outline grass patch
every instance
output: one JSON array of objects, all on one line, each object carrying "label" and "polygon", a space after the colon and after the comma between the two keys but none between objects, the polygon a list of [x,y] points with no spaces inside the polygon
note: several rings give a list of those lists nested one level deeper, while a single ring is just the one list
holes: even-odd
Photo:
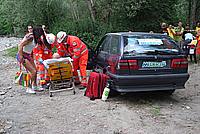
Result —
[{"label": "grass patch", "polygon": [[137,102],[140,104],[147,105],[151,106],[152,105],[152,101],[151,100],[141,99]]},{"label": "grass patch", "polygon": [[11,57],[14,57],[15,58],[18,51],[18,48],[17,47],[13,47],[13,48],[6,49],[5,51],[5,53],[6,51],[5,56]]},{"label": "grass patch", "polygon": [[159,116],[161,113],[160,109],[161,111],[160,106],[152,106],[151,112],[153,115],[154,116]]}]

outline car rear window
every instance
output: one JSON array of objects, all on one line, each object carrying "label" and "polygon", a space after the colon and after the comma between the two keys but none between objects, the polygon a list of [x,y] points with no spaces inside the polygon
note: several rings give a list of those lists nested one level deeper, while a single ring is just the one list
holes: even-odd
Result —
[{"label": "car rear window", "polygon": [[163,54],[175,54],[180,52],[180,49],[174,41],[170,38],[166,36],[158,36],[146,35],[144,36],[140,35],[136,35],[134,36],[125,36],[123,37],[124,47],[124,53],[142,54],[152,52],[150,53],[157,52],[163,52]]}]

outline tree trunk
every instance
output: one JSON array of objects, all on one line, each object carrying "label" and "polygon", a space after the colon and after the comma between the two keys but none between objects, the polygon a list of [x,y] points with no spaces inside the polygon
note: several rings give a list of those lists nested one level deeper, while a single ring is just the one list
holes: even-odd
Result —
[{"label": "tree trunk", "polygon": [[72,16],[74,21],[76,22],[80,19],[79,18],[76,11],[74,2],[72,1],[74,0],[70,0],[70,3],[69,1],[71,10]]},{"label": "tree trunk", "polygon": [[190,29],[194,28],[192,27],[191,14],[191,3],[192,5],[191,1],[193,0],[189,0],[188,3],[188,15],[187,20],[188,18],[187,22],[190,26]]},{"label": "tree trunk", "polygon": [[196,12],[196,22],[200,22],[200,15],[199,17],[200,11],[200,1],[197,1]]},{"label": "tree trunk", "polygon": [[197,0],[192,0],[191,7],[191,14],[192,26],[195,26],[196,24],[196,12],[197,4]]},{"label": "tree trunk", "polygon": [[92,0],[86,0],[90,13],[90,15],[92,19],[93,22],[95,22],[96,12],[95,6],[94,5],[94,1]]}]

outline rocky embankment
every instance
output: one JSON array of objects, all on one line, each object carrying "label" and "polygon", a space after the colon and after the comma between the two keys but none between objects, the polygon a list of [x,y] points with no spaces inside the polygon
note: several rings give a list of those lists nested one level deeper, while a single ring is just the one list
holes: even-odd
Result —
[{"label": "rocky embankment", "polygon": [[17,46],[18,43],[20,42],[21,38],[11,37],[0,37],[0,52],[5,50],[6,49]]}]

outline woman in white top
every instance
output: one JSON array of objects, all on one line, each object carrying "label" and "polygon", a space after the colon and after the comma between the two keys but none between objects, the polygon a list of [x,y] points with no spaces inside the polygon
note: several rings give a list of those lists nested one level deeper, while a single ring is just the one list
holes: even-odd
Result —
[{"label": "woman in white top", "polygon": [[35,93],[35,91],[34,91],[36,88],[37,87],[36,82],[37,71],[36,68],[33,57],[32,51],[35,46],[33,33],[33,29],[32,26],[28,26],[28,32],[24,37],[23,39],[18,46],[18,51],[17,58],[18,62],[24,66],[31,74],[32,88],[28,88],[26,92],[29,93]]}]

